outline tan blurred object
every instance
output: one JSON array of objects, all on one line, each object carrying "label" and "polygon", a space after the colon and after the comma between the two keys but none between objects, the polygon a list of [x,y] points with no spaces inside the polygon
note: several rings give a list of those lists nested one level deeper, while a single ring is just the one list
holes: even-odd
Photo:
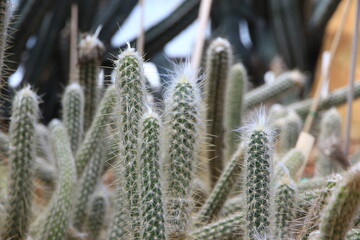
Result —
[{"label": "tan blurred object", "polygon": [[[356,9],[356,1],[351,1],[350,13],[347,17],[346,23],[337,49],[331,66],[329,70],[329,76],[330,80],[329,85],[329,90],[331,91],[335,89],[343,87],[347,85],[350,73],[350,65],[352,40],[355,21]],[[330,48],[331,43],[341,20],[346,1],[341,1],[338,8],[329,22],[324,38],[321,52],[322,52]],[[354,101],[353,110],[352,126],[351,139],[360,140],[360,100]],[[313,94],[318,86],[321,69],[321,53],[317,65],[315,87],[312,91]],[[346,105],[337,108],[341,114],[343,123],[345,122],[346,114]],[[356,79],[360,79],[360,72],[356,71]],[[357,64],[357,68],[360,68],[360,63],[358,59]]]}]

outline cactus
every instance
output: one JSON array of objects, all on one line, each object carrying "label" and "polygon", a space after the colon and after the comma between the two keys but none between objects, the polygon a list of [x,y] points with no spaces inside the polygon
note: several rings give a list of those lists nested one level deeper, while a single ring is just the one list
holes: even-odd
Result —
[{"label": "cactus", "polygon": [[77,149],[81,142],[83,137],[84,105],[84,95],[82,89],[78,83],[73,83],[66,87],[64,95],[62,101],[63,115],[63,122],[67,130],[70,141],[71,147],[73,154],[76,154]]},{"label": "cactus", "polygon": [[190,215],[193,203],[191,199],[191,195],[193,187],[194,174],[197,166],[197,155],[199,146],[200,126],[200,102],[201,102],[199,90],[196,84],[196,76],[189,65],[185,65],[184,69],[180,70],[167,91],[165,98],[165,113],[167,138],[163,143],[167,143],[166,150],[167,159],[165,161],[166,165],[164,166],[165,178],[165,194],[167,234],[169,239],[185,239],[188,234],[189,222]]},{"label": "cactus", "polygon": [[140,154],[139,173],[142,177],[140,179],[141,218],[141,239],[147,240],[158,239],[165,239],[165,224],[162,197],[162,188],[160,180],[160,171],[162,164],[162,150],[160,147],[160,136],[161,122],[159,117],[150,108],[144,115],[140,122],[140,132],[139,136],[140,146]]},{"label": "cactus", "polygon": [[230,72],[229,82],[226,89],[225,98],[225,113],[224,117],[225,127],[224,125],[225,133],[225,149],[224,158],[227,162],[231,159],[232,155],[236,150],[238,143],[238,138],[237,134],[234,130],[240,126],[241,124],[243,112],[243,97],[246,91],[247,87],[247,74],[246,70],[242,64],[238,63],[231,67]]},{"label": "cactus", "polygon": [[331,239],[344,239],[346,234],[350,228],[354,218],[358,211],[360,203],[360,164],[356,164],[349,170],[341,181],[338,185],[333,193],[325,210],[321,218],[320,225],[320,240]]},{"label": "cactus", "polygon": [[79,47],[79,57],[78,61],[79,65],[79,81],[84,90],[85,100],[84,125],[85,131],[90,127],[92,120],[95,115],[98,102],[98,91],[99,66],[101,62],[104,51],[104,47],[101,41],[97,38],[99,32],[97,32],[93,35],[86,35],[80,40]]},{"label": "cactus", "polygon": [[32,199],[33,195],[33,173],[35,161],[35,129],[38,113],[38,102],[36,94],[29,87],[25,87],[17,93],[13,102],[10,128],[9,135],[10,145],[9,160],[8,193],[4,219],[4,224],[1,230],[2,239],[25,239],[30,223]]},{"label": "cactus", "polygon": [[271,185],[272,159],[273,132],[267,126],[267,118],[264,110],[261,108],[255,121],[247,126],[245,133],[248,148],[246,153],[245,160],[246,178],[245,182],[246,200],[246,235],[248,239],[264,238],[269,237],[270,231],[270,203],[272,202]]},{"label": "cactus", "polygon": [[209,225],[203,227],[192,232],[191,235],[195,240],[219,240],[238,239],[242,239],[244,232],[243,226],[244,224],[244,215],[241,213],[237,213],[225,218],[217,221]]},{"label": "cactus", "polygon": [[345,240],[358,240],[360,237],[360,229],[354,228],[350,230],[346,235]]},{"label": "cactus", "polygon": [[9,137],[8,135],[1,131],[0,132],[0,155],[1,159],[7,158],[9,155],[10,148]]},{"label": "cactus", "polygon": [[287,153],[291,148],[295,147],[297,140],[301,130],[302,130],[302,122],[299,116],[293,111],[289,111],[288,115],[284,118],[284,120],[283,124],[280,124],[279,148],[279,153]]},{"label": "cactus", "polygon": [[88,162],[100,146],[101,141],[104,139],[106,131],[106,124],[110,124],[110,116],[114,109],[116,98],[116,90],[114,86],[110,86],[106,91],[104,96],[100,103],[99,108],[98,108],[94,119],[89,130],[87,132],[84,140],[77,152],[75,157],[76,161],[76,165],[77,175],[79,177],[81,176]]},{"label": "cactus", "polygon": [[210,45],[207,51],[207,55],[206,68],[207,76],[204,83],[205,99],[207,103],[207,119],[209,122],[207,128],[207,132],[209,135],[209,144],[216,149],[210,149],[208,159],[210,159],[210,167],[211,185],[214,186],[223,168],[224,162],[223,164],[224,128],[224,123],[223,123],[225,104],[225,95],[228,83],[229,73],[230,67],[232,63],[232,52],[230,44],[227,40],[220,38],[216,38]]},{"label": "cactus", "polygon": [[245,106],[244,109],[248,109],[254,107],[260,103],[264,103],[270,100],[274,100],[280,96],[292,90],[302,86],[305,84],[304,76],[300,72],[296,71],[292,71],[290,72],[286,72],[279,76],[273,84],[264,85],[253,90],[245,94],[244,101]]},{"label": "cactus", "polygon": [[335,109],[337,108],[332,108],[325,113],[322,118],[320,125],[320,132],[318,142],[318,146],[320,150],[318,157],[315,163],[315,176],[317,177],[329,175],[337,170],[337,162],[333,159],[335,151],[337,152],[341,152],[340,146],[341,142],[341,117],[340,113]]},{"label": "cactus", "polygon": [[36,156],[46,160],[46,162],[50,164],[55,165],[55,158],[53,150],[51,146],[50,140],[49,137],[49,131],[47,127],[45,125],[38,123],[36,126],[36,133],[35,137],[36,145]]},{"label": "cactus", "polygon": [[277,187],[275,195],[275,201],[276,205],[275,212],[275,239],[293,239],[293,233],[291,227],[293,223],[295,215],[295,210],[294,201],[296,197],[296,187],[289,176],[284,176],[280,181]]},{"label": "cactus", "polygon": [[198,214],[197,220],[199,224],[204,223],[211,222],[212,219],[217,216],[228,196],[234,185],[237,181],[240,173],[242,169],[242,164],[244,160],[245,146],[241,144],[238,149],[234,154],[232,158],[223,172],[210,195],[200,210]]},{"label": "cactus", "polygon": [[[9,26],[11,8],[10,5],[10,1],[8,0],[2,0],[0,3],[0,68],[2,73],[4,73],[3,69],[8,67],[4,65],[5,56],[6,58],[5,53],[7,38],[8,24]],[[1,81],[0,86],[1,91],[5,83],[3,82],[4,78],[4,76],[0,76]]]},{"label": "cactus", "polygon": [[46,217],[45,223],[41,232],[41,239],[55,240],[59,240],[63,239],[67,231],[70,220],[71,210],[71,202],[73,198],[73,193],[76,176],[76,172],[75,163],[71,151],[69,138],[66,130],[62,123],[58,120],[53,120],[50,124],[51,141],[53,146],[59,169],[59,178],[57,186],[50,203],[49,210]]},{"label": "cactus", "polygon": [[139,143],[138,138],[139,133],[138,128],[140,120],[144,112],[145,100],[145,80],[143,70],[143,61],[139,54],[134,49],[130,48],[121,53],[116,62],[115,71],[115,82],[118,98],[118,129],[120,137],[119,151],[120,161],[119,168],[123,186],[124,185],[127,196],[127,207],[130,211],[131,234],[134,234],[133,238],[138,239],[140,234],[139,215],[139,198],[138,173],[137,175],[139,161],[138,156]]},{"label": "cactus", "polygon": [[245,199],[243,194],[240,194],[228,199],[224,204],[219,214],[220,217],[227,217],[237,212],[243,211],[244,209],[244,201]]},{"label": "cactus", "polygon": [[294,148],[294,149],[290,150],[281,160],[281,161],[275,168],[274,180],[275,182],[288,174],[292,178],[297,181],[300,178],[299,173],[299,169],[302,168],[305,163],[305,157],[302,151]]}]

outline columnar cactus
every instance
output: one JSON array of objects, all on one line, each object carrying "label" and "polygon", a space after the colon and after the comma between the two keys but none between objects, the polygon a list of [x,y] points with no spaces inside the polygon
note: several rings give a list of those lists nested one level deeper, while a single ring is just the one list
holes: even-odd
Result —
[{"label": "columnar cactus", "polygon": [[40,123],[36,124],[36,133],[35,137],[36,145],[36,156],[42,158],[51,164],[55,164],[55,159],[52,147],[51,146],[49,136],[49,131],[47,127],[44,125]]},{"label": "columnar cactus", "polygon": [[79,57],[78,61],[79,67],[79,81],[84,90],[85,100],[84,129],[86,130],[90,127],[92,120],[95,115],[96,110],[98,102],[99,92],[98,84],[99,72],[99,66],[101,62],[104,51],[104,46],[98,38],[98,32],[93,35],[86,35],[80,40],[79,47]]},{"label": "columnar cactus", "polygon": [[276,181],[289,174],[290,177],[297,181],[299,180],[299,169],[301,169],[305,163],[305,157],[304,153],[300,150],[295,148],[291,150],[282,158],[280,163],[275,167],[274,180],[275,181]]},{"label": "columnar cactus", "polygon": [[276,203],[275,210],[275,239],[293,239],[293,234],[291,227],[294,223],[295,211],[295,203],[294,205],[296,194],[296,186],[289,177],[283,177],[280,181],[277,187],[275,195],[275,205]]},{"label": "columnar cactus", "polygon": [[140,122],[140,152],[139,175],[143,177],[140,178],[141,219],[141,239],[147,240],[158,239],[165,239],[165,225],[163,204],[162,197],[162,186],[160,173],[162,164],[162,150],[160,147],[160,129],[162,125],[159,117],[150,108],[144,115]]},{"label": "columnar cactus", "polygon": [[78,83],[73,83],[66,87],[64,95],[62,100],[63,116],[62,121],[63,119],[64,124],[67,129],[69,138],[70,138],[71,147],[73,154],[76,154],[77,149],[80,144],[83,137],[83,128],[84,122],[83,124],[84,112],[84,96],[83,91]]},{"label": "columnar cactus", "polygon": [[76,161],[76,169],[79,178],[84,170],[88,162],[97,150],[97,149],[101,147],[100,144],[104,138],[106,133],[105,129],[107,124],[109,124],[111,114],[114,110],[116,99],[116,90],[114,86],[110,86],[106,91],[104,96],[101,101],[96,113],[96,115],[89,129],[86,134],[83,142],[77,152],[75,157]]},{"label": "columnar cactus", "polygon": [[165,142],[167,144],[166,148],[165,171],[165,191],[167,235],[169,239],[185,239],[188,234],[190,214],[192,209],[193,202],[191,196],[193,186],[194,174],[196,169],[199,144],[200,128],[200,102],[201,102],[199,89],[196,83],[196,75],[192,71],[190,66],[186,65],[184,69],[180,70],[178,74],[167,91],[165,98],[165,110],[166,128],[167,134]]},{"label": "columnar cactus", "polygon": [[197,217],[198,224],[210,222],[213,218],[217,216],[227,198],[235,183],[238,182],[239,175],[242,169],[244,158],[245,152],[244,145],[240,145],[238,149],[234,154],[232,158],[223,172],[210,195],[200,210],[198,214],[198,219]]},{"label": "columnar cactus", "polygon": [[198,229],[191,233],[192,239],[201,240],[220,240],[237,239],[241,239],[244,235],[244,230],[243,228],[245,220],[244,221],[245,216],[241,213],[236,213],[226,218],[221,219],[211,224]]},{"label": "columnar cactus", "polygon": [[270,100],[274,100],[277,98],[290,91],[303,86],[305,82],[304,77],[300,72],[296,71],[293,71],[284,73],[278,77],[274,83],[262,86],[255,89],[247,93],[244,98],[245,109],[251,108],[261,103],[266,102]]},{"label": "columnar cactus", "polygon": [[138,156],[139,142],[138,138],[139,134],[138,126],[139,127],[140,120],[144,112],[145,100],[146,93],[145,86],[145,80],[143,70],[143,61],[140,55],[133,49],[129,48],[120,54],[116,62],[115,71],[115,82],[118,98],[118,129],[120,138],[119,151],[120,163],[118,169],[121,173],[121,182],[124,186],[127,200],[127,207],[130,211],[130,217],[131,233],[134,239],[138,239],[140,234],[139,215],[139,199],[138,172],[137,174],[139,161]]},{"label": "columnar cactus", "polygon": [[320,176],[325,176],[337,171],[337,163],[334,158],[336,153],[341,151],[340,145],[341,143],[341,117],[340,113],[335,109],[337,108],[332,108],[325,113],[322,118],[320,125],[320,130],[318,142],[319,152],[318,158],[316,159],[315,170],[315,176],[319,177]]},{"label": "columnar cactus", "polygon": [[50,124],[50,129],[51,139],[59,169],[59,177],[56,189],[51,200],[49,210],[46,217],[45,223],[41,232],[41,239],[54,240],[59,240],[63,239],[68,228],[71,214],[71,208],[75,183],[76,175],[75,163],[72,155],[69,138],[66,130],[62,123],[58,120],[53,120]]},{"label": "columnar cactus", "polygon": [[352,224],[353,220],[357,213],[359,209],[360,203],[360,163],[358,163],[349,170],[341,181],[338,185],[333,193],[325,210],[322,216],[320,224],[320,240],[331,239],[344,239],[346,234],[349,230]]},{"label": "columnar cactus", "polygon": [[291,148],[295,147],[297,140],[301,130],[302,130],[302,122],[300,117],[293,111],[290,111],[284,119],[283,124],[280,124],[279,146],[279,152],[282,153],[287,153]]},{"label": "columnar cactus", "polygon": [[224,123],[223,123],[225,104],[225,94],[227,87],[230,67],[232,63],[232,52],[230,44],[226,39],[216,38],[210,45],[207,51],[206,71],[207,75],[205,82],[205,99],[207,103],[207,120],[209,121],[207,129],[207,133],[209,134],[209,145],[215,149],[209,149],[208,156],[210,166],[211,182],[212,186],[215,184],[223,168],[224,162],[223,164],[224,132]]},{"label": "columnar cactus", "polygon": [[4,221],[1,231],[1,235],[2,239],[17,239],[21,240],[26,238],[26,236],[30,222],[33,192],[33,170],[35,162],[35,126],[38,114],[38,102],[36,94],[28,87],[25,87],[16,94],[12,107],[12,112],[9,136],[10,142],[9,164],[8,193]]},{"label": "columnar cactus", "polygon": [[[5,53],[7,37],[8,27],[10,19],[10,9],[11,9],[9,0],[2,0],[0,3],[0,70],[1,68],[3,74],[3,68],[7,67],[5,66],[4,65]],[[0,86],[3,86],[3,76],[0,76],[1,80]]]},{"label": "columnar cactus", "polygon": [[272,201],[271,186],[273,133],[267,126],[267,118],[265,115],[265,111],[260,110],[259,115],[255,121],[247,127],[245,134],[248,148],[245,158],[246,179],[245,180],[246,204],[246,236],[250,239],[265,238],[269,237],[270,231],[270,205]]},{"label": "columnar cactus", "polygon": [[243,194],[240,194],[228,199],[224,204],[219,215],[222,217],[227,217],[237,212],[243,211],[244,209],[244,203],[245,197]]},{"label": "columnar cactus", "polygon": [[230,72],[229,82],[226,89],[225,98],[225,112],[224,116],[225,130],[225,151],[224,158],[227,162],[231,159],[232,155],[236,150],[238,143],[238,133],[235,131],[241,124],[243,112],[243,97],[246,91],[247,87],[247,74],[246,70],[242,64],[238,63],[231,67]]}]

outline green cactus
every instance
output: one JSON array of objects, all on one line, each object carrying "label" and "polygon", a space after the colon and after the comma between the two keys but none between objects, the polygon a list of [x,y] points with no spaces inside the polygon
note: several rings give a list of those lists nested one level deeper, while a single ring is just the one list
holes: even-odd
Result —
[{"label": "green cactus", "polygon": [[245,182],[246,200],[246,235],[248,239],[257,239],[257,237],[264,238],[269,237],[270,231],[270,212],[271,214],[270,203],[272,202],[271,185],[273,134],[271,130],[267,128],[267,118],[263,109],[261,109],[254,123],[248,125],[248,129],[246,129],[245,136],[248,141],[247,145],[248,147],[245,159],[246,178]]},{"label": "green cactus", "polygon": [[178,74],[167,91],[165,98],[165,112],[167,139],[163,142],[167,144],[166,148],[165,173],[165,186],[166,218],[167,230],[168,239],[186,239],[190,222],[190,216],[193,204],[191,195],[193,187],[194,174],[197,166],[197,156],[199,147],[200,127],[200,102],[201,102],[199,89],[196,83],[196,76],[189,65],[186,65],[183,70],[179,70]]},{"label": "green cactus", "polygon": [[253,90],[244,95],[244,102],[245,106],[244,109],[248,109],[260,104],[260,103],[264,103],[270,100],[274,100],[288,92],[303,86],[305,82],[304,77],[300,72],[296,71],[292,71],[290,72],[286,72],[279,76],[273,84],[264,85]]},{"label": "green cactus", "polygon": [[[345,103],[346,103],[348,92],[348,87],[344,87],[335,90],[329,93],[329,95],[325,98],[320,99],[317,109],[318,112],[328,109],[332,107],[341,105]],[[305,118],[309,112],[311,104],[313,100],[314,99],[307,99],[302,101],[294,103],[288,106],[288,108],[293,109],[301,118]],[[354,99],[360,97],[360,82],[355,82],[354,89]]]},{"label": "green cactus", "polygon": [[207,119],[209,122],[207,128],[207,132],[209,136],[209,145],[215,149],[209,149],[208,156],[210,167],[211,185],[214,186],[224,167],[223,159],[224,137],[224,122],[225,96],[228,83],[230,68],[232,64],[232,52],[230,44],[226,39],[216,38],[210,45],[206,54],[206,70],[207,76],[204,84],[205,98],[207,105]]},{"label": "green cactus", "polygon": [[327,206],[322,215],[320,223],[320,240],[337,239],[344,239],[346,234],[349,230],[358,211],[360,202],[360,164],[356,164],[346,173],[344,177],[338,185],[332,195]]},{"label": "green cactus", "polygon": [[128,219],[129,214],[125,204],[123,203],[127,200],[125,194],[121,193],[119,194],[122,188],[121,186],[117,186],[117,194],[116,198],[117,198],[115,205],[116,212],[113,214],[110,228],[106,239],[109,240],[120,240],[118,239],[125,240],[130,239],[129,235],[130,235]]},{"label": "green cactus", "polygon": [[294,148],[291,150],[282,158],[280,163],[275,167],[274,180],[275,182],[282,178],[283,177],[288,175],[296,181],[300,178],[299,175],[299,169],[302,168],[305,163],[305,156],[301,150]]},{"label": "green cactus", "polygon": [[58,120],[53,120],[50,124],[51,141],[53,146],[59,169],[59,178],[56,189],[51,200],[48,212],[41,233],[41,239],[54,240],[62,240],[66,233],[70,222],[71,208],[76,176],[76,172],[75,163],[71,151],[69,138],[66,130],[62,123]]},{"label": "green cactus", "polygon": [[295,218],[295,206],[294,201],[296,197],[296,186],[288,176],[281,178],[275,194],[275,205],[276,203],[275,210],[275,239],[293,239],[293,233],[291,227],[294,222]]},{"label": "green cactus", "polygon": [[10,148],[9,137],[8,135],[1,131],[0,132],[0,155],[1,159],[7,158],[9,155]]},{"label": "green cactus", "polygon": [[106,130],[106,125],[109,124],[111,114],[114,110],[116,99],[116,90],[114,86],[110,86],[106,91],[104,96],[101,101],[96,113],[95,117],[89,129],[86,134],[83,142],[80,146],[76,154],[76,165],[77,175],[79,178],[82,174],[88,162],[92,157],[96,151],[100,148],[101,143],[105,136]]},{"label": "green cactus", "polygon": [[84,113],[84,96],[83,91],[78,83],[73,83],[66,87],[64,95],[62,101],[63,114],[62,115],[63,122],[67,130],[70,141],[71,147],[73,154],[76,154],[77,149],[81,142],[83,137]]},{"label": "green cactus", "polygon": [[234,185],[238,179],[243,166],[244,157],[245,153],[245,147],[241,144],[238,149],[234,154],[232,158],[223,172],[210,195],[198,213],[197,220],[197,224],[202,224],[206,223],[211,222],[213,218],[215,218],[221,209],[228,196]]},{"label": "green cactus", "polygon": [[35,161],[35,129],[38,113],[38,102],[36,94],[29,87],[25,87],[16,94],[12,107],[12,112],[9,135],[10,142],[9,163],[8,188],[8,193],[4,219],[4,224],[1,230],[2,239],[25,239],[29,226],[30,222],[33,192],[33,173]]},{"label": "green cactus", "polygon": [[360,229],[354,228],[350,230],[346,235],[345,240],[356,240],[360,239]]},{"label": "green cactus", "polygon": [[342,143],[341,138],[341,116],[339,112],[334,108],[329,109],[323,116],[320,125],[320,131],[318,139],[319,154],[316,160],[315,165],[315,177],[325,176],[337,171],[337,163],[333,155],[335,151],[341,151],[340,144]]},{"label": "green cactus", "polygon": [[319,189],[327,185],[328,179],[327,177],[316,177],[318,178],[306,179],[305,179],[299,182],[298,186],[299,192],[311,191],[312,190]]},{"label": "green cactus", "polygon": [[102,56],[104,52],[104,46],[101,41],[97,38],[98,32],[93,35],[86,35],[80,40],[79,47],[79,57],[78,61],[79,65],[79,80],[80,84],[83,88],[85,97],[84,127],[85,132],[89,128],[95,115],[98,103],[99,95],[98,81],[99,75],[99,67],[102,60]]},{"label": "green cactus", "polygon": [[280,133],[278,142],[279,146],[279,152],[282,153],[287,153],[291,148],[295,147],[298,137],[302,129],[302,122],[300,117],[293,111],[290,111],[284,119],[283,124],[280,124]]},{"label": "green cactus", "polygon": [[36,133],[35,137],[36,145],[36,156],[46,160],[46,162],[50,164],[55,165],[55,158],[53,150],[50,143],[49,134],[50,136],[49,131],[47,127],[44,125],[40,123],[36,124]]},{"label": "green cactus", "polygon": [[224,204],[219,214],[220,217],[227,217],[233,214],[244,210],[245,197],[243,194],[240,194],[228,199]]},{"label": "green cactus", "polygon": [[203,227],[192,232],[191,235],[192,239],[197,240],[214,240],[243,239],[244,231],[243,227],[245,223],[244,216],[242,213],[236,213],[226,218],[218,220],[218,221],[211,224]]},{"label": "green cactus", "polygon": [[160,147],[160,130],[162,126],[160,118],[150,108],[144,115],[140,122],[140,143],[140,154],[139,173],[142,177],[140,179],[141,218],[141,239],[147,240],[158,239],[165,239],[165,225],[162,195],[162,184],[160,181],[160,167],[162,164],[162,150]]},{"label": "green cactus", "polygon": [[127,207],[130,211],[130,223],[131,229],[129,234],[134,234],[133,239],[138,239],[140,234],[139,205],[139,198],[138,173],[137,175],[139,161],[138,157],[139,141],[138,139],[139,133],[138,127],[144,111],[146,91],[145,86],[145,79],[143,71],[143,61],[140,55],[134,49],[130,48],[120,54],[115,64],[115,82],[118,98],[118,130],[120,138],[119,150],[120,162],[118,169],[122,173],[119,173],[127,195],[126,200]]},{"label": "green cactus", "polygon": [[[9,0],[2,0],[0,3],[0,68],[3,74],[3,69],[8,67],[4,65],[5,56],[6,42],[7,44],[8,27],[10,19],[10,15],[11,11],[10,2]],[[4,76],[0,76],[1,80],[0,87],[1,90],[5,83],[3,82]]]},{"label": "green cactus", "polygon": [[226,89],[225,98],[225,112],[224,117],[225,127],[224,125],[225,133],[225,149],[224,160],[229,161],[236,150],[238,143],[238,133],[234,131],[241,125],[243,110],[243,97],[246,91],[247,87],[247,74],[246,70],[242,64],[238,63],[231,67],[230,72],[229,82]]},{"label": "green cactus", "polygon": [[269,121],[270,125],[274,127],[276,126],[276,122],[280,119],[286,117],[287,113],[288,115],[288,110],[283,106],[280,104],[273,104],[270,109]]}]

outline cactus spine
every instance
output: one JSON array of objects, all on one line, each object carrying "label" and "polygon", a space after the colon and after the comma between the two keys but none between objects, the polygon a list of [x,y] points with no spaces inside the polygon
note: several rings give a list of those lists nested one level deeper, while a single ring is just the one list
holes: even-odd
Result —
[{"label": "cactus spine", "polygon": [[84,90],[85,100],[84,129],[87,130],[90,126],[93,118],[95,114],[98,102],[99,94],[98,82],[99,68],[104,50],[104,46],[101,41],[97,38],[98,32],[93,35],[85,35],[81,40],[79,44],[79,81]]},{"label": "cactus spine", "polygon": [[143,61],[139,54],[133,49],[130,48],[121,53],[116,63],[115,72],[115,83],[117,91],[119,108],[118,111],[118,124],[120,139],[119,149],[120,163],[119,168],[121,176],[125,190],[128,207],[127,207],[130,211],[130,234],[134,234],[133,239],[138,239],[140,234],[139,205],[139,198],[138,173],[137,175],[139,161],[138,156],[139,143],[138,139],[139,133],[138,127],[142,116],[144,112],[145,95],[145,80],[143,70]]},{"label": "cactus spine", "polygon": [[169,88],[165,97],[165,112],[167,136],[166,142],[167,142],[165,173],[166,213],[167,234],[169,239],[186,239],[188,232],[190,215],[192,208],[192,200],[191,195],[193,187],[194,174],[197,164],[197,155],[199,146],[200,126],[200,102],[201,102],[199,90],[196,84],[196,74],[192,72],[191,67],[187,65],[174,80]]},{"label": "cactus spine", "polygon": [[66,87],[66,88],[62,102],[63,112],[63,121],[68,133],[70,140],[71,147],[73,154],[75,154],[81,142],[83,135],[84,99],[84,95],[82,89],[78,83],[73,83]]},{"label": "cactus spine", "polygon": [[350,228],[353,220],[357,213],[359,208],[360,200],[360,164],[356,164],[350,169],[341,181],[333,193],[325,210],[322,216],[320,224],[320,240],[331,239],[344,239],[346,234]]},{"label": "cactus spine", "polygon": [[10,145],[9,164],[10,166],[9,173],[8,194],[4,224],[1,235],[3,239],[25,239],[30,223],[32,199],[33,181],[33,170],[35,162],[35,125],[37,120],[38,110],[38,103],[36,94],[28,87],[26,87],[17,93],[13,102],[10,129]]},{"label": "cactus spine", "polygon": [[162,161],[162,154],[160,146],[160,134],[161,122],[159,117],[155,113],[150,110],[147,111],[140,122],[140,154],[139,173],[142,177],[140,179],[141,217],[141,236],[143,240],[161,239],[165,240],[165,226],[163,205],[162,196],[162,190],[160,172]]},{"label": "cactus spine", "polygon": [[41,239],[55,240],[59,240],[63,239],[68,228],[71,212],[71,202],[73,198],[73,192],[75,183],[76,175],[75,163],[71,151],[69,138],[67,135],[67,131],[61,122],[57,120],[53,120],[50,124],[50,129],[51,139],[58,164],[59,170],[59,178],[57,186],[50,203],[49,211],[45,221],[45,224],[41,232]]},{"label": "cactus spine", "polygon": [[267,118],[264,111],[260,110],[257,122],[250,125],[245,134],[246,139],[248,139],[248,148],[245,158],[246,178],[245,182],[246,200],[246,220],[247,224],[246,229],[246,236],[250,239],[265,238],[269,237],[270,231],[270,204],[272,199],[271,188],[272,150],[273,133],[268,129],[266,128]]},{"label": "cactus spine", "polygon": [[234,185],[237,181],[238,176],[242,169],[242,163],[244,159],[245,147],[241,144],[238,149],[234,154],[231,160],[226,167],[223,172],[210,195],[207,199],[205,203],[200,210],[198,214],[198,219],[199,223],[204,223],[211,222],[212,219],[217,216],[228,196]]},{"label": "cactus spine", "polygon": [[78,177],[81,176],[88,162],[94,154],[100,147],[100,144],[104,138],[105,134],[106,124],[109,123],[110,117],[112,112],[113,112],[116,100],[116,90],[114,86],[110,86],[106,91],[104,96],[101,101],[95,117],[92,123],[90,128],[87,132],[84,140],[77,152],[76,157],[76,166]]},{"label": "cactus spine", "polygon": [[238,143],[238,138],[237,134],[234,130],[240,126],[241,124],[243,112],[243,97],[246,91],[247,87],[247,74],[246,70],[242,64],[239,63],[232,66],[230,71],[230,75],[229,82],[226,89],[225,100],[225,116],[224,114],[225,122],[225,151],[224,158],[227,162],[231,159],[232,155],[236,150]]},{"label": "cactus spine", "polygon": [[211,182],[212,186],[214,186],[223,168],[224,163],[223,163],[224,131],[224,126],[223,121],[225,105],[225,91],[227,87],[228,75],[232,61],[232,52],[230,44],[227,40],[220,38],[216,38],[210,45],[207,52],[207,57],[206,68],[207,76],[205,80],[205,98],[208,105],[207,108],[207,120],[209,120],[208,128],[209,140],[209,144],[215,148],[210,150],[208,158],[210,166]]}]

